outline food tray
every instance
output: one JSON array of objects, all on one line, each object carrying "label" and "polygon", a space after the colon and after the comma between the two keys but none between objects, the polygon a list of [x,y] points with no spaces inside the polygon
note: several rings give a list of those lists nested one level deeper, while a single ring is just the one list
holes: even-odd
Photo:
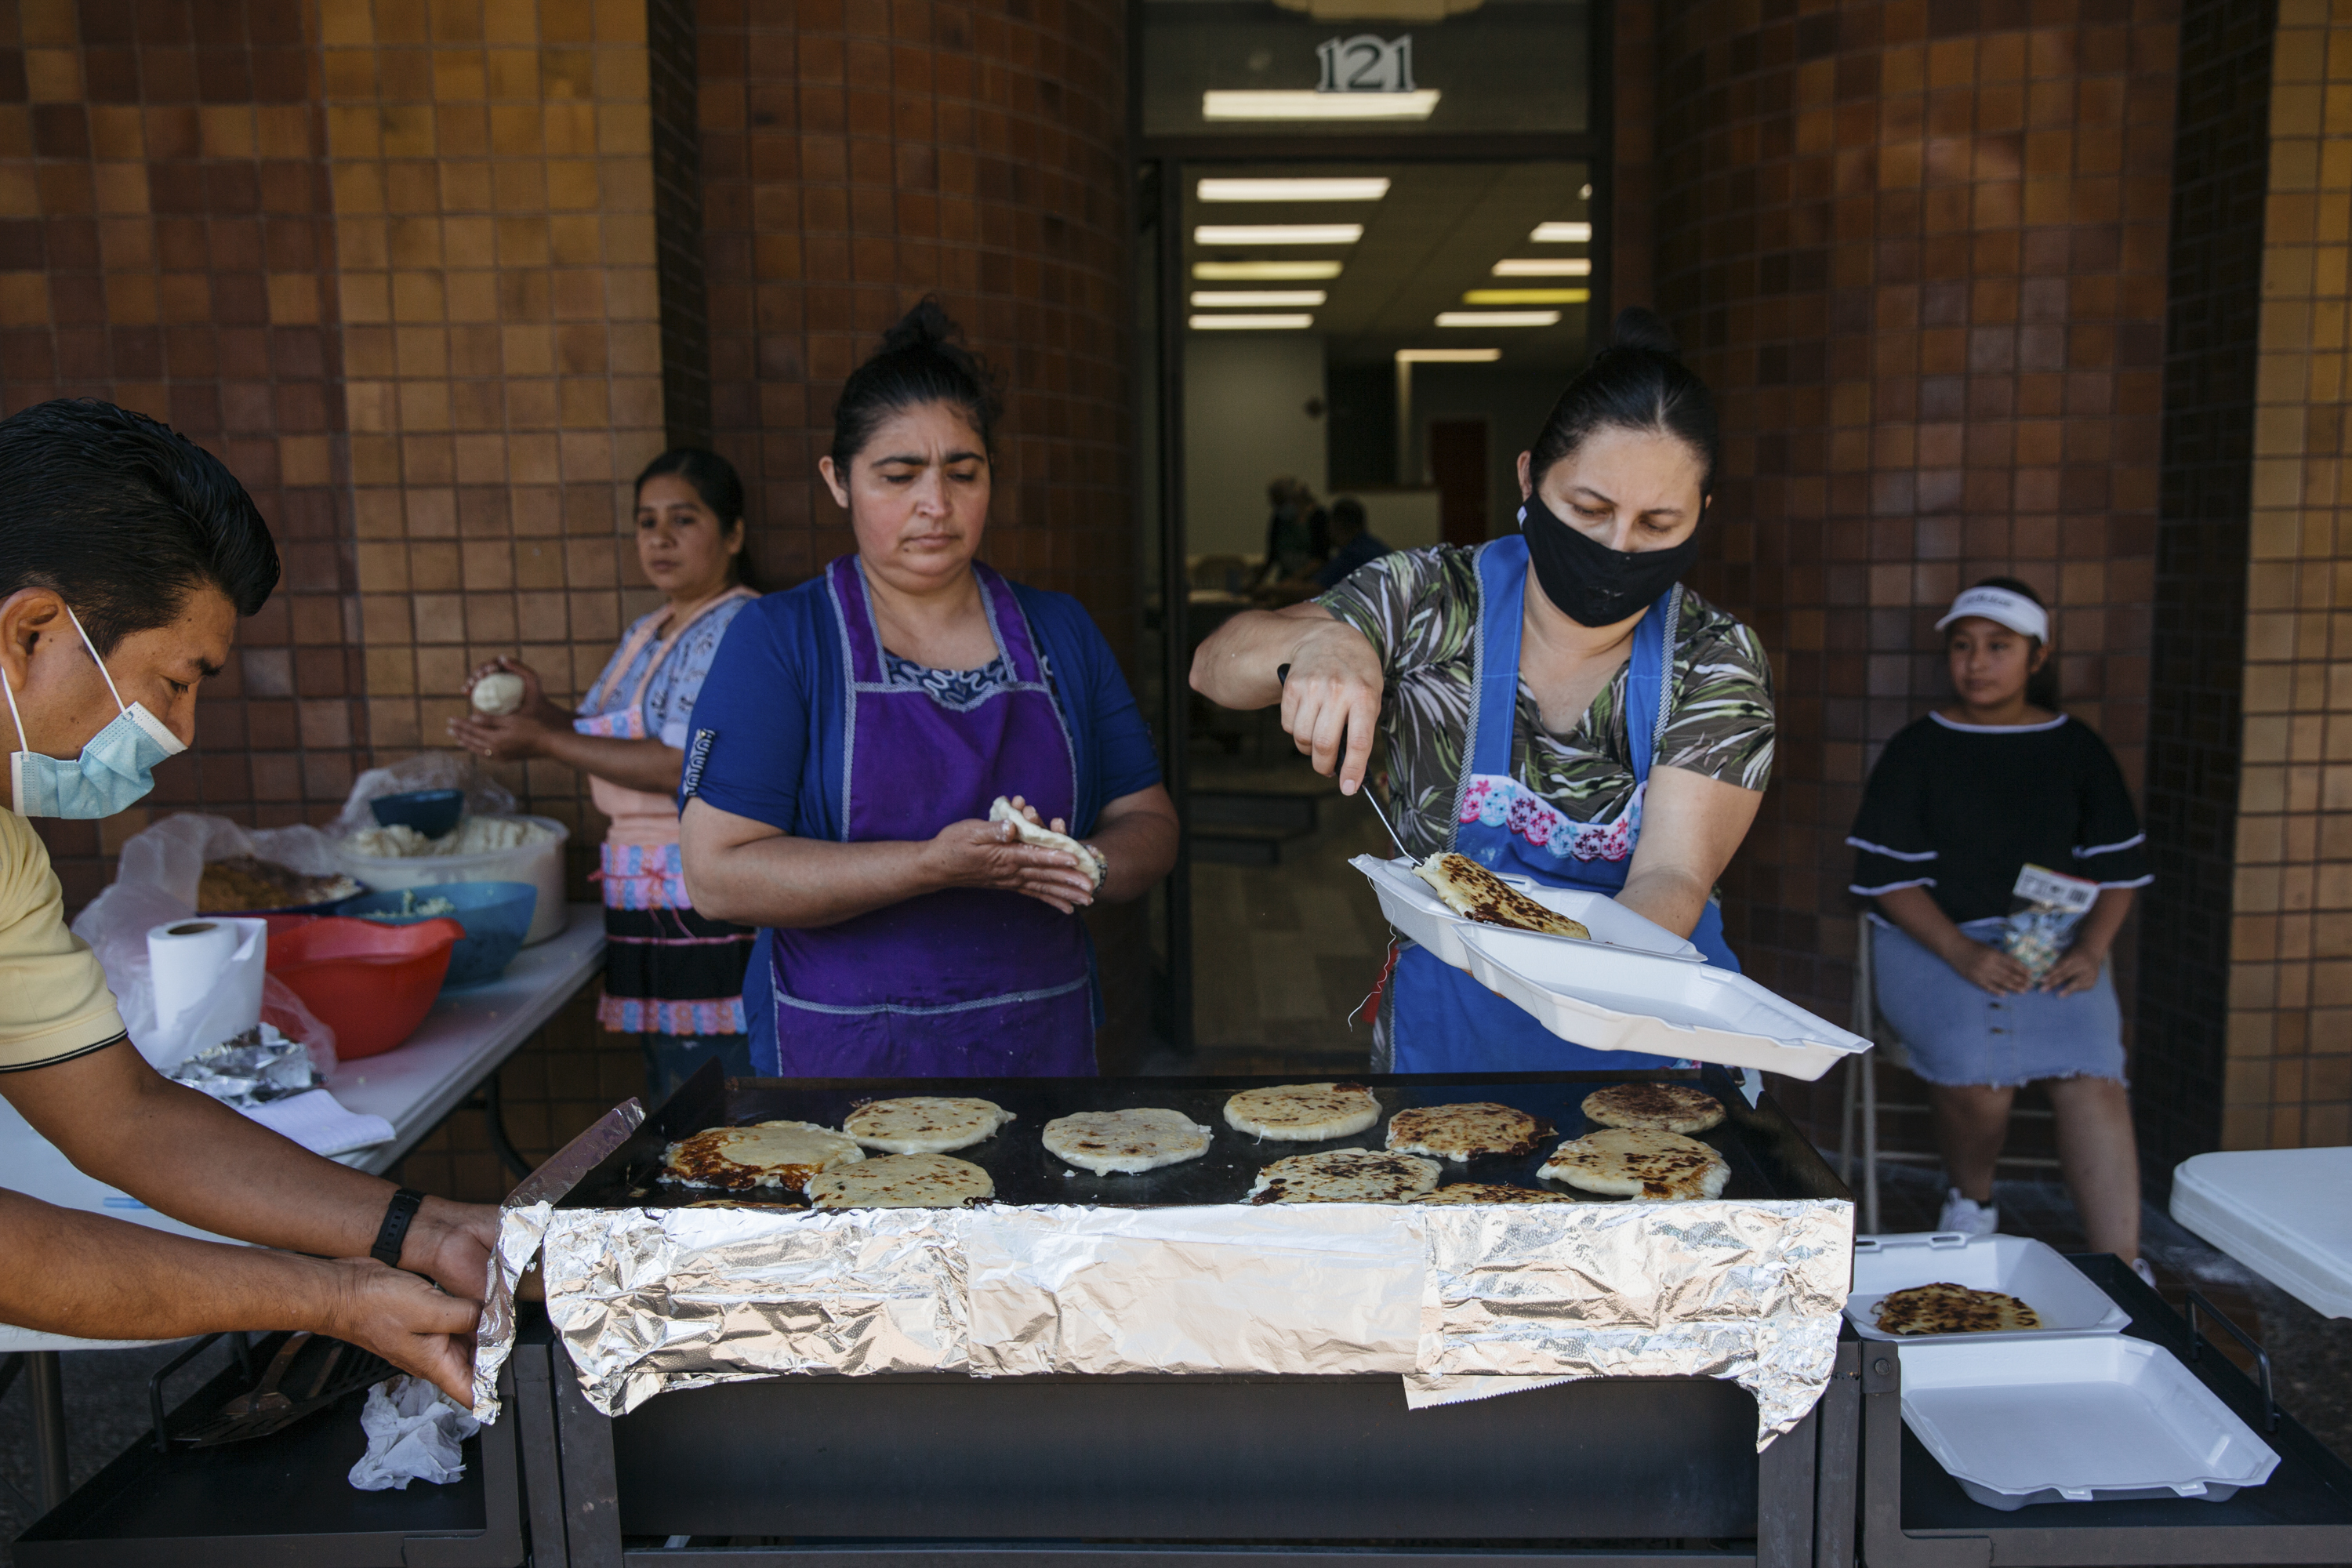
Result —
[{"label": "food tray", "polygon": [[[1454,968],[1468,968],[1470,962],[1461,932],[1478,924],[1454,911],[1413,872],[1412,861],[1360,855],[1349,862],[1370,880],[1386,920],[1396,930]],[[1598,942],[1615,951],[1614,957],[1672,960],[1678,963],[1705,963],[1705,957],[1695,945],[1602,894],[1548,887],[1528,879],[1506,876],[1501,879],[1553,910],[1585,925]],[[1532,932],[1546,942],[1574,940]]]},{"label": "food tray", "polygon": [[2211,1152],[2193,1157],[2176,1167],[2170,1206],[2170,1217],[2326,1317],[2352,1318],[2352,1147]]},{"label": "food tray", "polygon": [[[793,1119],[837,1129],[856,1103],[899,1095],[979,1096],[1013,1111],[1018,1119],[987,1140],[952,1154],[989,1171],[1001,1203],[1155,1206],[1244,1203],[1260,1167],[1296,1153],[1384,1147],[1388,1119],[1399,1109],[1467,1101],[1502,1102],[1553,1123],[1558,1131],[1529,1154],[1444,1163],[1440,1183],[1499,1183],[1572,1193],[1582,1202],[1632,1203],[1540,1181],[1535,1173],[1559,1142],[1591,1131],[1579,1110],[1584,1096],[1609,1084],[1644,1080],[1694,1083],[1725,1104],[1727,1121],[1697,1136],[1722,1153],[1731,1167],[1725,1199],[1792,1199],[1847,1195],[1774,1104],[1751,1109],[1727,1073],[1682,1072],[1360,1077],[1382,1105],[1381,1121],[1354,1136],[1310,1142],[1263,1141],[1228,1127],[1223,1105],[1234,1091],[1273,1083],[1318,1081],[1310,1075],[1274,1078],[1028,1079],[885,1080],[726,1080],[723,1090],[698,1096],[693,1080],[652,1115],[635,1135],[575,1184],[559,1205],[571,1208],[671,1208],[730,1197],[657,1180],[667,1143],[707,1127]],[[1098,1176],[1069,1167],[1045,1151],[1039,1139],[1045,1121],[1075,1111],[1150,1107],[1176,1110],[1213,1130],[1212,1148],[1198,1159],[1145,1173]],[[764,1188],[740,1201],[799,1205],[797,1194]]]},{"label": "food tray", "polygon": [[2006,1512],[2032,1504],[2179,1498],[2220,1501],[2267,1480],[2279,1460],[2276,1453],[2176,1358],[2158,1344],[2118,1335],[1905,1344],[1900,1351],[1903,1417],[1913,1433],[1974,1501]]},{"label": "food tray", "polygon": [[1459,932],[1472,978],[1525,1009],[1549,1032],[1591,1050],[1634,1052],[1763,1069],[1806,1080],[1816,1080],[1838,1062],[1870,1047],[1870,1042],[1788,1003],[1747,976],[1711,964],[1639,962],[1621,949],[1476,924]]},{"label": "food tray", "polygon": [[[2063,1338],[2121,1332],[2131,1315],[2044,1242],[2010,1236],[1969,1237],[1956,1232],[1856,1238],[1853,1289],[1844,1312],[1857,1333],[1868,1340],[1913,1345],[1957,1342],[2013,1341],[2022,1338]],[[2043,1323],[2041,1329],[1897,1336],[1880,1330],[1874,1321],[1877,1302],[1893,1292],[1938,1281],[2013,1295],[2033,1309]]]}]

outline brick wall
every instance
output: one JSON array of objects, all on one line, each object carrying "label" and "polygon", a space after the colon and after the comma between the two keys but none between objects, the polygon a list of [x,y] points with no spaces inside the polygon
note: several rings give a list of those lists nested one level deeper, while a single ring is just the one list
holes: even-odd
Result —
[{"label": "brick wall", "polygon": [[1763,983],[1835,1019],[1847,1016],[1855,916],[1843,840],[1877,748],[1948,690],[1931,624],[1958,586],[1996,572],[2028,579],[2052,601],[2068,710],[2104,733],[2136,784],[2146,735],[2148,631],[2154,577],[2175,25],[2171,0],[2079,0],[2028,9],[2015,0],[1854,1],[1767,20],[1725,0],[1682,0],[1659,13],[1656,298],[1723,404],[1727,451],[1702,590],[1750,618],[1775,656],[1781,744],[1772,790],[1728,880],[1731,941]]}]

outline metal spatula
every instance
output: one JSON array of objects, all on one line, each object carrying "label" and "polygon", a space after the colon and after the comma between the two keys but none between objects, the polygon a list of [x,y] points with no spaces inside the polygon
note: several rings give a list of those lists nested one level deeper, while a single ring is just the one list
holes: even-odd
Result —
[{"label": "metal spatula", "polygon": [[291,1334],[272,1358],[254,1389],[225,1402],[214,1416],[173,1436],[190,1447],[210,1447],[263,1436],[283,1429],[353,1392],[395,1373],[397,1370],[379,1357],[346,1343],[304,1332]]}]

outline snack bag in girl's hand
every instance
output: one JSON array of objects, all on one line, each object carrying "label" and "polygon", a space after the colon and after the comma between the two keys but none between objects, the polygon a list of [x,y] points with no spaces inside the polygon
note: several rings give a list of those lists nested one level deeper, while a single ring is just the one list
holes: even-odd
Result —
[{"label": "snack bag in girl's hand", "polygon": [[2058,874],[2030,862],[2022,868],[2013,888],[2012,911],[2008,917],[2001,942],[2002,950],[2023,964],[2037,983],[2053,968],[2070,944],[2074,928],[2096,901],[2100,889],[2096,881]]}]

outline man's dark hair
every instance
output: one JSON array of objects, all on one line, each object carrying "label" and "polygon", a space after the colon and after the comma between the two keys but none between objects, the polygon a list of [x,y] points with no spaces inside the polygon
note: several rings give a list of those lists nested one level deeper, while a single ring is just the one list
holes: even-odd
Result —
[{"label": "man's dark hair", "polygon": [[1368,525],[1367,511],[1362,502],[1355,497],[1348,496],[1335,499],[1328,509],[1334,539],[1343,541],[1365,531]]},{"label": "man's dark hair", "polygon": [[226,594],[242,617],[257,613],[278,583],[281,566],[270,533],[245,489],[218,459],[155,419],[100,401],[78,399],[44,402],[0,421],[0,600],[31,586],[50,588],[68,601],[100,658],[111,653],[124,637],[166,625],[180,614],[192,592],[208,584]]}]

